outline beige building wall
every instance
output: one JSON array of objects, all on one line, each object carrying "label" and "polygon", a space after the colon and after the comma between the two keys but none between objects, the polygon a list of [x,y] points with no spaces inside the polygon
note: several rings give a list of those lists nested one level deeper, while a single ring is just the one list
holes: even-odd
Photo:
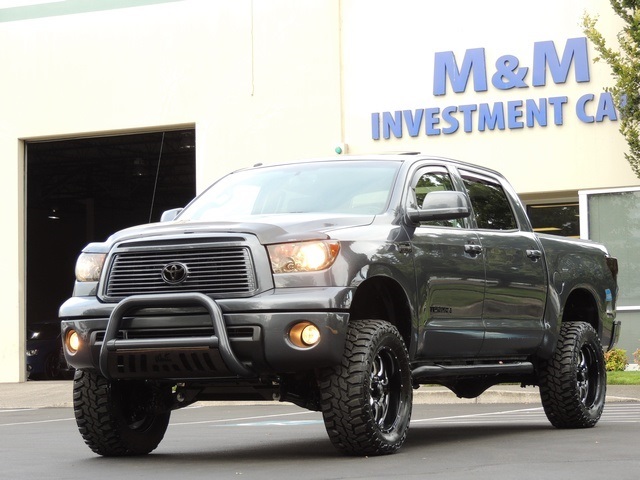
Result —
[{"label": "beige building wall", "polygon": [[[144,6],[52,16],[36,15],[20,20],[2,17],[17,10],[0,10],[0,61],[4,73],[0,77],[0,175],[6,180],[1,195],[5,228],[1,243],[6,259],[0,281],[0,301],[4,307],[0,325],[0,382],[24,381],[24,186],[23,141],[146,131],[159,128],[195,126],[197,141],[197,191],[228,170],[253,164],[331,155],[337,145],[345,145],[349,153],[419,150],[488,166],[502,171],[522,194],[551,197],[584,189],[640,185],[623,156],[625,145],[616,122],[583,123],[575,115],[575,102],[587,92],[599,96],[610,80],[607,66],[592,63],[594,53],[590,46],[590,82],[576,83],[572,70],[565,84],[499,90],[490,86],[495,61],[503,55],[517,56],[521,67],[532,67],[534,42],[552,40],[561,54],[567,39],[583,36],[578,23],[584,11],[600,15],[599,25],[613,42],[618,25],[607,0],[512,2],[500,0],[445,2],[366,0],[187,0],[171,2],[150,2]],[[568,97],[563,124],[503,131],[459,131],[450,135],[404,137],[372,140],[371,113],[554,97]],[[460,64],[467,49],[485,48],[490,87],[484,92],[475,92],[472,85],[463,93],[433,94],[434,53],[452,50]]]},{"label": "beige building wall", "polygon": [[325,0],[260,0],[206,1],[191,0],[130,8],[3,22],[0,9],[0,64],[4,67],[0,80],[0,174],[6,181],[1,194],[6,229],[0,241],[6,256],[5,274],[0,277],[0,302],[4,307],[0,323],[0,383],[24,380],[24,273],[23,146],[20,141],[110,134],[195,125],[197,141],[197,190],[201,190],[217,177],[233,169],[258,163],[330,154],[341,139],[340,84],[339,3]]},{"label": "beige building wall", "polygon": [[[448,156],[494,168],[505,174],[520,193],[574,190],[599,186],[637,185],[639,181],[633,174],[622,153],[626,147],[615,122],[585,123],[577,118],[575,111],[577,101],[582,95],[590,93],[598,97],[612,81],[606,63],[592,63],[596,53],[589,44],[590,82],[576,83],[573,66],[565,84],[555,84],[548,75],[546,87],[531,87],[534,42],[552,41],[561,56],[568,38],[584,37],[579,24],[585,11],[600,16],[598,26],[606,31],[612,43],[619,26],[607,0],[514,2],[507,1],[425,2],[419,0],[392,2],[381,0],[352,0],[343,2],[344,102],[346,140],[352,152],[413,150]],[[554,126],[550,112],[547,127],[478,131],[476,125],[470,134],[460,130],[450,135],[426,136],[423,131],[416,137],[410,137],[406,130],[402,138],[371,140],[370,113],[378,112],[479,104],[554,97],[567,96],[563,125]],[[464,93],[453,93],[449,84],[446,96],[433,95],[435,52],[453,51],[457,62],[461,66],[466,49],[485,48],[488,90],[476,93],[471,79]],[[492,86],[491,77],[496,72],[495,63],[503,55],[514,55],[519,61],[519,68],[530,68],[524,82],[528,87],[499,90]],[[595,101],[586,108],[595,115]]]}]

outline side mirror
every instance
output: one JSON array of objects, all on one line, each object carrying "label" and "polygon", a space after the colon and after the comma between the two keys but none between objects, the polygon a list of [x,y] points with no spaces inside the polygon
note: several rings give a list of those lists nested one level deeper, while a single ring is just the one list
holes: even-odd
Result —
[{"label": "side mirror", "polygon": [[464,193],[456,191],[435,191],[427,194],[420,209],[418,210],[408,210],[407,215],[412,223],[417,223],[436,220],[451,220],[465,218],[470,216],[471,212],[467,196]]},{"label": "side mirror", "polygon": [[183,209],[181,208],[177,208],[169,210],[168,210],[164,212],[163,213],[161,217],[160,222],[166,222],[174,220]]}]

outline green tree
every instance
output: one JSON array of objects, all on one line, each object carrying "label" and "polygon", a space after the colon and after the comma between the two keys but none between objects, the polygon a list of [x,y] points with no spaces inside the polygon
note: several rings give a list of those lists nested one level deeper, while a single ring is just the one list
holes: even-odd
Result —
[{"label": "green tree", "polygon": [[615,81],[615,85],[607,89],[613,96],[620,114],[620,131],[628,143],[629,151],[625,156],[635,174],[640,178],[640,141],[639,137],[640,127],[640,0],[609,0],[614,12],[626,23],[617,36],[619,49],[610,48],[606,43],[604,37],[596,28],[597,19],[587,14],[583,16],[583,30],[588,39],[592,42],[599,56],[595,61],[602,59],[611,67]]}]

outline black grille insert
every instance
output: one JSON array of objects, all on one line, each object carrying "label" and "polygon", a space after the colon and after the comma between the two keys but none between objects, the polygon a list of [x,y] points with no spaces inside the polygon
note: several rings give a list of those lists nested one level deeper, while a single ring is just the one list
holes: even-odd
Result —
[{"label": "black grille insert", "polygon": [[[243,246],[207,246],[200,248],[190,246],[186,248],[163,248],[155,250],[135,250],[116,252],[112,258],[105,289],[106,296],[112,300],[138,294],[192,292],[198,292],[222,297],[233,295],[254,294],[257,288],[253,264],[249,249]],[[163,280],[163,270],[169,265],[178,263],[186,266],[188,273],[186,278],[182,283],[172,284]]]}]

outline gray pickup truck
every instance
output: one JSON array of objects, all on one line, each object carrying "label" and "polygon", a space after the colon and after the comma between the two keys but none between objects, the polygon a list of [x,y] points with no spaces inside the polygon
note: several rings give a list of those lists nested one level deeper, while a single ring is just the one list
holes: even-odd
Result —
[{"label": "gray pickup truck", "polygon": [[156,448],[166,431],[171,411],[201,400],[279,399],[322,413],[329,437],[337,449],[347,454],[377,455],[395,452],[404,443],[410,422],[413,389],[422,384],[441,384],[462,398],[476,398],[492,385],[507,382],[538,386],[549,422],[560,428],[590,428],[598,422],[605,403],[606,373],[603,351],[614,347],[621,327],[615,317],[617,261],[598,243],[535,234],[520,201],[507,181],[496,172],[457,161],[414,154],[339,158],[243,169],[223,177],[183,209],[165,212],[161,222],[119,231],[103,243],[90,243],[78,258],[74,294],[60,309],[66,361],[77,369],[74,381],[74,410],[80,433],[93,452],[107,456],[146,454]]}]

